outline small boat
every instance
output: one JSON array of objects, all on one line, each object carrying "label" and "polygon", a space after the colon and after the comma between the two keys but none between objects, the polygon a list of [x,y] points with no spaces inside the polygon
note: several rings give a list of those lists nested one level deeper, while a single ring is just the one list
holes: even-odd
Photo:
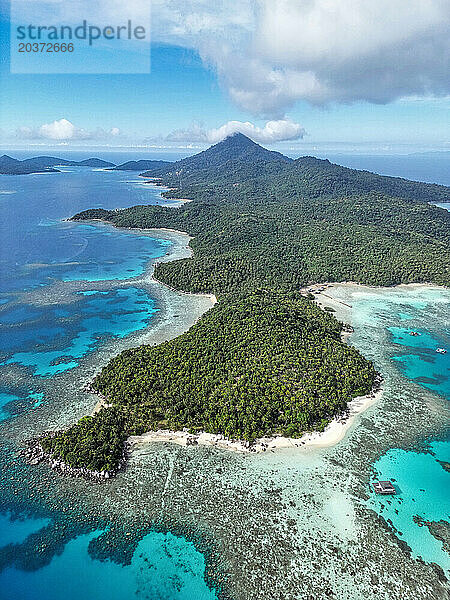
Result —
[{"label": "small boat", "polygon": [[376,481],[371,484],[377,494],[388,495],[393,495],[397,493],[397,492],[391,481]]},{"label": "small boat", "polygon": [[437,347],[436,352],[442,354],[446,354],[447,352],[447,350],[443,348],[438,348]]},{"label": "small boat", "polygon": [[408,334],[411,336],[419,336],[420,334],[420,333],[413,331],[412,331]]}]

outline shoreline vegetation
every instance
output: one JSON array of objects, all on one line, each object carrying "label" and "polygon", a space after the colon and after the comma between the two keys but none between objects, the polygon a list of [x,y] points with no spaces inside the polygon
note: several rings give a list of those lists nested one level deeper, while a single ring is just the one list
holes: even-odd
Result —
[{"label": "shoreline vegetation", "polygon": [[427,281],[440,285],[449,285],[449,212],[427,204],[436,196],[448,198],[450,189],[351,170],[309,157],[295,161],[264,149],[238,133],[204,152],[154,174],[167,189],[163,197],[188,197],[193,200],[175,209],[161,206],[142,206],[112,211],[92,209],[74,216],[73,220],[100,220],[121,228],[152,229],[188,232],[191,257],[173,261],[168,257],[155,265],[154,279],[179,292],[212,295],[219,302],[183,335],[157,346],[142,346],[119,354],[95,377],[91,388],[105,397],[107,406],[64,431],[40,440],[45,453],[71,468],[116,473],[122,459],[126,439],[137,445],[145,440],[168,441],[189,445],[214,445],[240,451],[288,446],[332,445],[344,436],[357,414],[381,397],[381,379],[370,362],[344,340],[351,330],[333,316],[334,306],[319,307],[312,293],[304,288],[320,281],[354,281],[365,285],[388,286]]},{"label": "shoreline vegetation", "polygon": [[[26,446],[19,454],[30,465],[45,463],[53,470],[61,475],[79,478],[98,483],[104,482],[115,476],[126,467],[126,463],[135,448],[154,443],[171,443],[185,447],[214,447],[222,450],[241,453],[258,453],[286,449],[302,449],[331,447],[341,441],[353,424],[357,416],[365,411],[382,397],[382,379],[377,379],[371,392],[365,396],[357,397],[348,403],[346,411],[333,419],[323,431],[315,431],[304,433],[300,438],[289,438],[281,436],[264,437],[256,439],[253,443],[237,440],[229,439],[221,435],[204,432],[193,434],[189,430],[177,431],[165,430],[149,431],[139,435],[128,437],[124,443],[122,456],[115,469],[110,471],[104,470],[100,471],[82,467],[74,467],[44,450],[41,442],[47,438],[54,438],[64,433],[63,431],[47,432],[38,438],[27,441]],[[112,407],[105,398],[101,398],[97,403],[92,414],[94,415],[104,408]],[[94,393],[99,396],[95,390],[88,390]]]},{"label": "shoreline vegetation", "polygon": [[322,448],[334,446],[342,440],[354,422],[356,417],[380,400],[383,392],[381,387],[376,387],[382,383],[377,381],[376,385],[369,394],[355,398],[348,403],[346,412],[339,415],[328,424],[324,431],[305,432],[300,438],[290,438],[282,436],[273,436],[258,438],[252,443],[239,440],[228,439],[220,434],[213,434],[205,432],[193,434],[188,431],[174,431],[166,430],[150,431],[138,436],[131,436],[127,439],[131,452],[134,447],[157,442],[173,443],[183,446],[204,446],[243,453],[259,453],[268,451],[293,448],[297,449]]}]

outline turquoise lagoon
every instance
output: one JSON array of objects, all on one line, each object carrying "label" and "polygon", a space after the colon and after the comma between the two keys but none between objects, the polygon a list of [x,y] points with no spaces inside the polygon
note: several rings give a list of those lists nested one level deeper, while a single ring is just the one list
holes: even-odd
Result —
[{"label": "turquoise lagoon", "polygon": [[50,520],[45,518],[14,518],[9,514],[8,513],[0,515],[0,548],[12,544],[21,544],[32,534],[47,526],[50,522]]},{"label": "turquoise lagoon", "polygon": [[[5,568],[0,575],[0,597],[18,600],[79,600],[83,598],[91,600],[124,600],[137,597],[152,600],[216,600],[216,594],[207,587],[204,577],[205,571],[205,560],[202,554],[196,550],[192,543],[168,533],[151,532],[139,543],[134,552],[130,565],[123,566],[109,560],[101,561],[91,558],[88,551],[89,543],[104,533],[99,530],[87,534],[83,534],[68,542],[62,554],[54,557],[50,564],[34,571],[25,571],[12,567]],[[28,534],[36,532],[40,527],[48,524],[42,519],[26,521],[13,521],[15,540],[22,539]],[[0,535],[0,544],[4,541]]]},{"label": "turquoise lagoon", "polygon": [[[43,403],[49,402],[40,388],[40,382],[56,378],[77,367],[84,357],[100,349],[107,339],[122,339],[148,327],[158,312],[157,301],[132,280],[143,274],[149,262],[167,253],[172,242],[142,234],[117,230],[109,226],[64,221],[78,211],[97,206],[109,209],[140,204],[162,204],[160,189],[142,183],[135,174],[70,167],[62,173],[45,176],[0,176],[0,234],[2,241],[0,259],[0,369],[25,368],[22,386],[9,387],[4,377],[0,391],[0,431],[4,444],[8,444],[8,427],[14,420],[17,406],[26,411],[38,411]],[[11,600],[73,600],[81,598],[115,600],[135,597],[170,600],[213,600],[216,596],[205,583],[205,558],[191,542],[168,533],[151,532],[139,543],[129,566],[92,558],[88,551],[89,543],[103,532],[94,530],[89,533],[81,530],[44,567],[8,565],[0,573],[0,599]],[[40,509],[35,517],[32,507],[26,509],[28,498],[14,498],[6,486],[0,496],[0,558],[22,553],[22,545],[52,522],[52,518],[43,517]],[[48,292],[56,283],[59,291],[54,298]],[[8,486],[9,473],[2,472],[2,481]],[[54,517],[64,524],[65,515],[57,512]],[[32,300],[23,293],[32,291]],[[70,286],[64,295],[64,285]],[[102,282],[101,290],[94,287]]]},{"label": "turquoise lagoon", "polygon": [[[30,319],[31,324],[23,320],[17,323],[16,331],[21,341],[29,328],[34,336],[34,342],[39,339],[38,347],[26,352],[14,352],[4,364],[16,363],[31,368],[36,376],[47,377],[60,373],[78,366],[78,360],[96,348],[105,336],[122,338],[146,327],[157,310],[154,300],[143,290],[133,287],[128,287],[108,292],[97,292],[93,290],[79,293],[82,298],[79,302],[68,304],[68,308],[63,317],[57,317],[58,309],[52,308],[42,309],[41,319],[37,321],[35,313]],[[54,331],[62,332],[60,348],[51,350],[52,342],[47,340],[44,345],[43,340],[48,332],[47,325],[49,320],[55,323],[61,322],[60,328],[53,327],[52,338],[54,344],[58,338]],[[70,332],[64,330],[63,324],[71,313],[74,320],[70,325]],[[14,342],[9,328],[10,343]]]},{"label": "turquoise lagoon", "polygon": [[[379,458],[373,466],[376,480],[392,479],[397,490],[397,495],[390,497],[377,496],[372,492],[368,505],[384,518],[392,527],[397,536],[411,548],[412,555],[429,563],[436,563],[450,575],[450,555],[444,550],[442,542],[434,537],[424,522],[450,522],[450,472],[444,468],[443,463],[450,462],[450,438],[423,440],[422,448],[416,451],[393,448]],[[421,386],[433,391],[450,401],[450,321],[433,323],[427,313],[427,306],[438,299],[440,292],[430,289],[422,295],[425,299],[412,301],[404,294],[394,295],[390,320],[398,319],[399,325],[391,325],[386,328],[396,351],[390,358],[404,376]],[[404,327],[405,320],[414,320],[414,325],[409,329]],[[446,354],[436,353],[437,348],[448,349]],[[411,331],[418,332],[419,336],[410,336]],[[417,401],[421,402],[419,390]],[[448,303],[448,298],[439,299]]]},{"label": "turquoise lagoon", "polygon": [[[410,379],[450,399],[450,331],[442,330],[439,335],[420,330],[414,330],[419,336],[410,336],[410,330],[399,327],[390,327],[389,330],[395,343],[412,351],[392,358],[398,362],[400,370]],[[447,353],[443,354],[437,352],[437,348],[448,349]]]},{"label": "turquoise lagoon", "polygon": [[377,461],[374,467],[380,479],[393,479],[399,494],[389,498],[372,497],[369,505],[377,511],[386,521],[390,520],[399,538],[407,543],[410,547],[414,556],[430,563],[436,563],[450,574],[450,555],[442,548],[442,542],[435,538],[426,526],[414,519],[418,517],[425,521],[437,522],[442,520],[448,522],[450,518],[450,473],[443,468],[439,461],[450,461],[450,442],[430,442],[429,452],[416,452],[397,449],[390,450]]},{"label": "turquoise lagoon", "polygon": [[14,394],[4,392],[0,392],[0,421],[9,418],[10,414],[5,408],[8,404],[20,400],[20,397]]},{"label": "turquoise lagoon", "polygon": [[45,393],[41,392],[30,391],[23,397],[13,394],[4,392],[0,392],[0,421],[6,420],[11,417],[11,413],[5,408],[9,405],[13,405],[13,403],[25,401],[29,407],[29,408],[34,409],[38,408],[44,401],[44,394]]}]

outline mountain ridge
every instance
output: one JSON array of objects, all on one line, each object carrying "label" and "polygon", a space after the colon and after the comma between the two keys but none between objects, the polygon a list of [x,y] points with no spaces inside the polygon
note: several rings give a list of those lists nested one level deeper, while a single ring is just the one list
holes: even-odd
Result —
[{"label": "mountain ridge", "polygon": [[353,169],[332,163],[327,159],[305,156],[294,159],[289,158],[278,152],[267,150],[241,133],[237,133],[195,155],[173,163],[167,168],[156,171],[141,173],[143,177],[147,176],[158,177],[164,185],[177,188],[180,197],[219,185],[225,188],[230,184],[244,187],[250,195],[257,189],[264,188],[270,194],[271,189],[279,190],[279,179],[283,177],[284,187],[289,195],[305,198],[321,196],[325,194],[335,197],[342,195],[377,192],[414,201],[441,202],[450,202],[450,188],[440,185],[408,180],[404,178],[381,175],[365,170]]},{"label": "mountain ridge", "polygon": [[241,133],[235,133],[199,153],[176,162],[164,169],[151,173],[145,172],[140,175],[144,177],[151,175],[157,176],[167,180],[170,186],[178,184],[182,186],[201,183],[202,179],[226,180],[228,172],[241,171],[243,176],[247,177],[249,169],[252,176],[258,176],[268,169],[274,170],[294,161],[278,152],[268,150]]}]

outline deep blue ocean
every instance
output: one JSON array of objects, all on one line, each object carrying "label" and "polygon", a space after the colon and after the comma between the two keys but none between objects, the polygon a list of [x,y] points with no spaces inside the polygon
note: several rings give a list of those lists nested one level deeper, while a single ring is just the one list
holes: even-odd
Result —
[{"label": "deep blue ocean", "polygon": [[332,162],[349,168],[366,170],[380,174],[395,177],[400,177],[412,180],[443,185],[450,186],[450,152],[436,153],[431,152],[422,154],[392,155],[356,155],[327,153],[319,156],[321,158],[327,158]]},{"label": "deep blue ocean", "polygon": [[[126,337],[150,325],[158,310],[157,300],[134,283],[103,288],[104,282],[123,282],[143,274],[149,261],[164,255],[171,243],[142,234],[117,230],[107,226],[68,222],[63,220],[81,210],[93,207],[114,208],[162,202],[158,189],[142,183],[137,174],[68,167],[60,174],[0,176],[0,369],[25,369],[28,386],[14,386],[6,379],[0,384],[0,426],[6,431],[18,411],[36,411],[48,400],[40,389],[40,382],[76,368],[81,360],[100,347],[107,340]],[[214,600],[217,596],[205,583],[205,559],[191,542],[169,533],[151,532],[140,542],[129,566],[92,559],[88,552],[89,542],[103,533],[99,530],[77,536],[48,564],[34,570],[9,566],[0,572],[0,599],[17,600],[120,600],[135,597],[137,587],[146,591],[144,597],[165,600]],[[437,508],[447,474],[438,461],[447,459],[448,444],[436,442],[428,454],[393,449],[378,461],[375,468],[381,477],[395,477],[404,491],[416,485],[410,473],[422,472],[427,479],[427,494],[413,490],[420,499],[417,513],[431,519],[447,518]],[[408,346],[408,353],[402,352],[392,358],[405,376],[450,399],[448,355],[435,356],[434,346],[448,344],[448,338],[430,340],[425,333],[417,338],[406,337],[402,328],[407,316],[398,313],[398,328],[389,332],[399,347]],[[0,517],[0,557],[49,524],[45,517],[17,513],[17,507],[3,502]],[[413,524],[407,503],[402,503],[402,510],[392,510],[391,518],[415,553],[426,560],[439,562],[443,551],[424,527],[420,529]],[[73,284],[70,298],[61,297],[58,285],[61,281]],[[143,584],[141,575],[144,562],[150,560],[153,567]],[[420,175],[423,180],[438,179],[440,183],[450,183],[430,172]],[[406,176],[408,166],[404,166],[387,174]],[[351,166],[365,167],[356,156]],[[374,497],[372,508],[382,511]]]}]

